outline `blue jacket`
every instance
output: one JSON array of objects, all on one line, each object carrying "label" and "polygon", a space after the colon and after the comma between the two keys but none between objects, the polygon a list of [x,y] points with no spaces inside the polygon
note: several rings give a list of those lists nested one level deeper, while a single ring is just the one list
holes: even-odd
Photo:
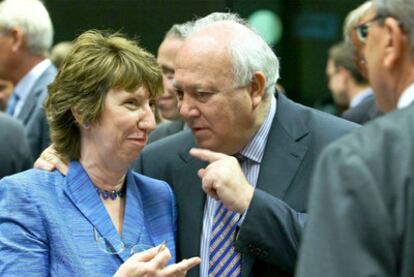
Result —
[{"label": "blue jacket", "polygon": [[[127,188],[123,230],[122,237],[119,236],[89,177],[79,162],[72,161],[69,168],[68,175],[64,176],[57,171],[49,172],[33,169],[0,180],[0,276],[112,276],[119,267],[130,255],[130,246],[137,244],[158,245],[165,240],[173,256],[170,263],[175,261],[176,210],[174,197],[169,185],[164,182],[140,175],[129,171],[126,178]],[[127,248],[118,254],[109,254],[103,250],[115,249],[118,251],[121,240]],[[98,232],[98,239],[93,235]]]}]

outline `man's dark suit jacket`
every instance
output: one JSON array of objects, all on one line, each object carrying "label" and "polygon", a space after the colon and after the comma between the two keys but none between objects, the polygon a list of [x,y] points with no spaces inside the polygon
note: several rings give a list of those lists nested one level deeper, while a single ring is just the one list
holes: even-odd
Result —
[{"label": "man's dark suit jacket", "polygon": [[353,133],[339,140],[324,151],[317,165],[312,182],[313,186],[309,206],[310,213],[305,232],[298,265],[298,277],[309,277],[332,276],[338,277],[381,276],[395,276],[410,277],[414,276],[414,126],[414,105],[405,109],[394,112],[370,123]]},{"label": "man's dark suit jacket", "polygon": [[174,121],[162,123],[156,127],[156,129],[151,132],[148,139],[148,144],[156,141],[161,139],[179,132],[183,130],[185,124],[183,120],[176,120]]},{"label": "man's dark suit jacket", "polygon": [[0,112],[0,174],[0,178],[31,168],[32,164],[32,159],[30,153],[29,146],[27,142],[21,122],[7,115],[2,112]]},{"label": "man's dark suit jacket", "polygon": [[27,136],[33,159],[36,159],[45,148],[51,144],[49,133],[49,129],[45,114],[44,107],[43,108],[44,101],[47,95],[47,87],[54,79],[57,73],[57,69],[51,64],[36,81],[21,111],[17,118],[21,120],[25,126],[25,132]]},{"label": "man's dark suit jacket", "polygon": [[[277,94],[277,111],[268,138],[253,199],[238,234],[235,244],[238,251],[242,253],[242,276],[292,276],[296,262],[298,245],[303,225],[302,213],[306,211],[310,177],[316,157],[327,144],[353,129],[357,125],[333,116],[296,104],[281,94]],[[206,196],[201,187],[201,182],[197,174],[198,169],[205,167],[206,163],[190,156],[189,151],[195,144],[191,131],[184,131],[149,145],[143,150],[134,168],[145,175],[167,181],[173,188],[176,196],[178,211],[178,257],[182,259],[200,255],[200,239]],[[199,276],[199,268],[190,271],[188,276]]]},{"label": "man's dark suit jacket", "polygon": [[378,108],[376,102],[375,96],[372,94],[365,98],[356,106],[346,111],[342,114],[342,117],[347,120],[360,124],[364,124],[373,119],[383,114],[378,110]]}]

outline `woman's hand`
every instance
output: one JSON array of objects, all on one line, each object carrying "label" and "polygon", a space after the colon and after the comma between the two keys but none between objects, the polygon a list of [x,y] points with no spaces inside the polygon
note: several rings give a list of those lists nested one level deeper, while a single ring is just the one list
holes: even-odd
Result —
[{"label": "woman's hand", "polygon": [[171,257],[170,252],[166,246],[160,251],[160,247],[155,247],[148,250],[133,255],[123,264],[121,266],[115,274],[114,277],[144,277],[185,276],[188,270],[200,263],[200,258],[196,257],[182,260],[180,263],[169,265],[165,267],[166,264]]},{"label": "woman's hand", "polygon": [[41,153],[40,157],[36,160],[34,164],[34,168],[42,169],[44,170],[51,171],[55,169],[59,170],[63,175],[66,175],[68,170],[68,164],[59,157],[52,144]]}]

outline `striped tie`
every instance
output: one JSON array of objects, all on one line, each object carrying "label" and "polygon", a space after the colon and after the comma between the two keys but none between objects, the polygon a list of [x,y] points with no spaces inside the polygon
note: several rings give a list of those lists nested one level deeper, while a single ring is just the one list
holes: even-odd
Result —
[{"label": "striped tie", "polygon": [[241,255],[235,251],[234,244],[234,238],[237,225],[240,217],[238,213],[231,211],[224,207],[222,203],[221,203],[216,212],[214,217],[210,242],[209,271],[209,277],[220,276],[241,276]]}]

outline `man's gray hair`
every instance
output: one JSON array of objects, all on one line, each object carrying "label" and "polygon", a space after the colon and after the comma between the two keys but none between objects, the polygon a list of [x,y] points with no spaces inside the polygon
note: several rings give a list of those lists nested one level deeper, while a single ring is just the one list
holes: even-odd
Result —
[{"label": "man's gray hair", "polygon": [[360,19],[366,15],[369,11],[372,6],[372,1],[367,1],[359,6],[348,14],[344,22],[343,30],[344,40],[346,42],[347,46],[351,48],[354,52],[355,51],[355,47],[351,41],[351,37],[353,29],[357,26]]},{"label": "man's gray hair", "polygon": [[411,52],[414,53],[414,0],[373,0],[378,15],[392,16],[399,22],[409,37],[410,46],[411,48]]},{"label": "man's gray hair", "polygon": [[274,92],[276,83],[279,78],[279,61],[274,52],[264,40],[249,26],[247,22],[238,15],[234,13],[222,13],[216,12],[196,20],[193,26],[187,36],[197,32],[201,29],[211,24],[224,21],[228,21],[240,24],[246,27],[249,30],[241,35],[234,35],[230,43],[229,48],[235,85],[242,86],[250,83],[255,72],[260,71],[265,75],[266,81],[266,94],[271,96]]},{"label": "man's gray hair", "polygon": [[184,40],[192,30],[194,23],[193,21],[189,21],[181,24],[175,24],[169,29],[165,35],[164,39],[171,38],[181,39]]},{"label": "man's gray hair", "polygon": [[52,44],[53,38],[53,26],[49,15],[45,7],[41,1],[37,0],[5,0],[0,3],[0,32],[6,32],[15,27],[21,28],[27,41],[27,46],[30,52],[35,55],[46,55]]}]

